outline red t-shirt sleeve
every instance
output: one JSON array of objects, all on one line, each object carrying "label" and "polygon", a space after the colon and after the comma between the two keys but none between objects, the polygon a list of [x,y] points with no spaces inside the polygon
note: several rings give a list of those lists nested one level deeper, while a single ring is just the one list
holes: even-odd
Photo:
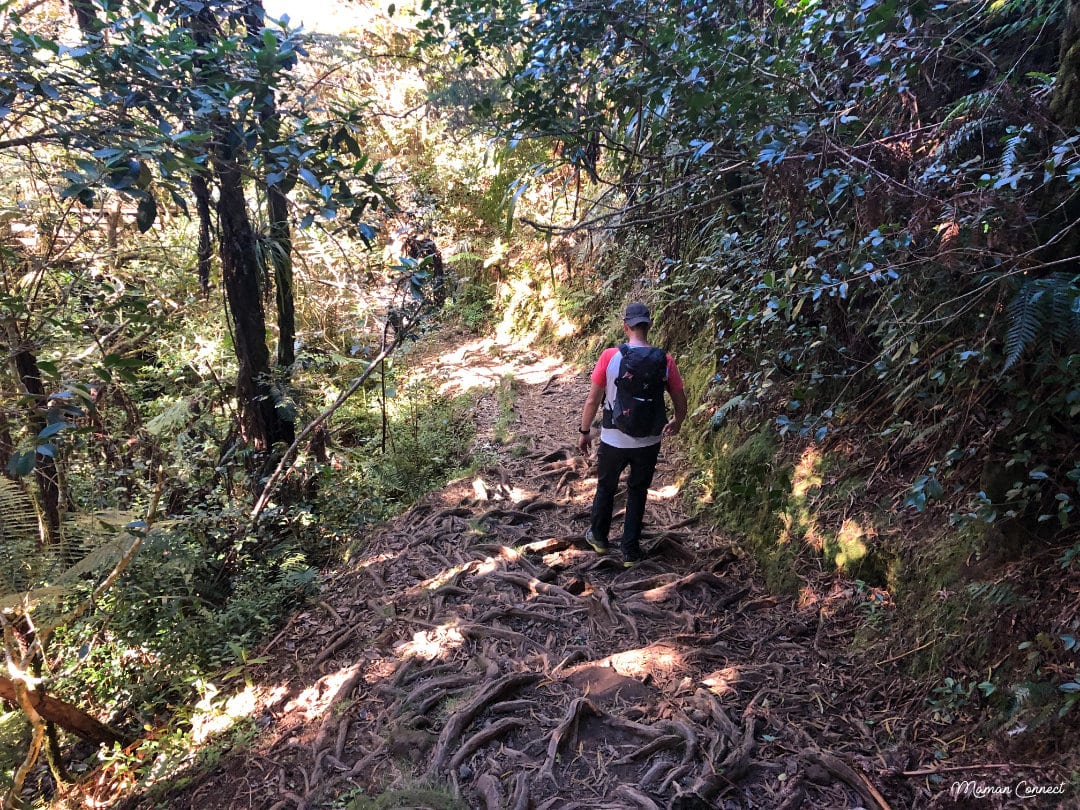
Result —
[{"label": "red t-shirt sleeve", "polygon": [[680,374],[671,355],[667,355],[667,388],[669,392],[679,392],[684,390],[684,384]]},{"label": "red t-shirt sleeve", "polygon": [[609,365],[614,354],[620,350],[616,347],[611,347],[603,351],[598,361],[591,374],[590,378],[593,384],[606,388],[607,381],[606,372]]}]

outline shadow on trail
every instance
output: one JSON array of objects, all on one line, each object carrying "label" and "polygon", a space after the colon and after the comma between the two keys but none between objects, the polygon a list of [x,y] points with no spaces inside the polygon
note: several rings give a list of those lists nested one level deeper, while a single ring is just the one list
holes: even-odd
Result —
[{"label": "shadow on trail", "polygon": [[[414,789],[411,807],[544,808],[908,808],[930,804],[930,789],[902,773],[922,758],[910,730],[891,725],[914,697],[889,668],[844,660],[833,642],[858,622],[853,594],[842,591],[796,601],[763,594],[742,554],[689,519],[675,498],[675,469],[662,459],[647,516],[644,563],[627,572],[618,558],[598,557],[582,541],[594,484],[592,469],[571,445],[586,375],[535,362],[536,377],[518,376],[513,439],[497,466],[443,488],[366,540],[360,559],[329,577],[318,602],[297,614],[263,654],[270,660],[251,674],[260,699],[254,711],[261,731],[251,747],[226,758],[217,770],[169,799],[172,808],[310,808],[347,806],[351,797]],[[505,368],[483,372],[496,380],[515,369],[512,357]]]}]

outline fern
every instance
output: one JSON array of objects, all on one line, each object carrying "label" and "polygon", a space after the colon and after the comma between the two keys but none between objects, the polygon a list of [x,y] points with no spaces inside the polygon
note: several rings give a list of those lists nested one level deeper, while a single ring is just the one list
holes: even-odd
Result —
[{"label": "fern", "polygon": [[981,582],[974,582],[967,587],[968,593],[972,600],[981,601],[986,604],[998,607],[1013,607],[1025,604],[1028,600],[1018,594],[1014,587],[1007,583]]},{"label": "fern", "polygon": [[[50,633],[71,607],[72,598],[85,593],[132,552],[139,538],[126,527],[139,516],[133,513],[113,512],[76,516],[66,525],[68,535],[77,539],[61,545],[40,546],[39,541],[38,518],[31,499],[15,482],[0,477],[0,610],[9,613],[32,613],[39,632]],[[158,521],[150,531],[155,532],[172,526],[176,521]]]},{"label": "fern", "polygon": [[1080,345],[1080,286],[1077,286],[1077,277],[1071,277],[1061,274],[1054,277],[1058,280],[1051,288],[1051,338],[1066,347]]},{"label": "fern", "polygon": [[942,128],[947,126],[954,121],[970,119],[974,116],[981,116],[992,107],[997,95],[993,90],[984,89],[964,96],[953,103],[946,113],[941,123]]},{"label": "fern", "polygon": [[40,539],[37,513],[31,500],[16,482],[0,477],[0,553],[7,564],[0,568],[0,594],[20,592],[34,575],[34,563],[39,557],[38,547]]},{"label": "fern", "polygon": [[1012,175],[1016,166],[1018,153],[1027,141],[1027,137],[1032,131],[1032,126],[1029,124],[1019,129],[1011,127],[1005,142],[1001,165],[1002,177]]},{"label": "fern", "polygon": [[1056,274],[1049,277],[1029,280],[1021,286],[1009,307],[1009,326],[1006,338],[1004,371],[1010,369],[1041,338],[1071,347],[1080,344],[1080,289],[1077,285],[1077,277],[1066,274]]},{"label": "fern", "polygon": [[732,413],[743,407],[747,404],[747,397],[736,395],[720,406],[711,418],[711,424],[713,428],[718,428],[724,425]]},{"label": "fern", "polygon": [[1066,0],[1011,0],[997,0],[990,4],[987,10],[989,19],[996,21],[1006,17],[1005,21],[988,31],[985,38],[989,42],[998,42],[1022,33],[1038,32],[1044,30],[1052,31],[1060,23]]},{"label": "fern", "polygon": [[988,132],[995,127],[999,127],[1003,124],[1003,120],[997,117],[990,116],[968,121],[965,121],[934,150],[933,156],[938,159],[946,158],[955,154],[964,145],[976,138],[985,139]]}]

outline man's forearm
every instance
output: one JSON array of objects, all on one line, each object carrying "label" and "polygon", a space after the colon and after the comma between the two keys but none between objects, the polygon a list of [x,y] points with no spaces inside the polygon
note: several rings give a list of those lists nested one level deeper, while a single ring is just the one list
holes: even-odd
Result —
[{"label": "man's forearm", "polygon": [[684,389],[672,394],[675,418],[680,424],[684,422],[687,416],[687,399]]},{"label": "man's forearm", "polygon": [[600,398],[590,395],[585,402],[581,418],[580,430],[584,431],[590,429],[593,421],[599,408],[601,402]]}]

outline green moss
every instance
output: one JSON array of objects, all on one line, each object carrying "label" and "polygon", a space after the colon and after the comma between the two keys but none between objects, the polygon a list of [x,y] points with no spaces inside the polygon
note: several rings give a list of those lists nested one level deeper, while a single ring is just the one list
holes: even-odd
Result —
[{"label": "green moss", "polygon": [[782,516],[791,484],[790,467],[775,464],[776,442],[774,433],[767,427],[745,436],[737,427],[731,426],[703,436],[691,451],[698,456],[697,464],[704,472],[696,482],[702,507],[719,526],[744,538],[744,545],[757,560],[768,585],[782,591],[792,591],[797,583],[793,566],[795,549],[785,528]]},{"label": "green moss", "polygon": [[918,651],[905,662],[912,673],[918,675],[937,672],[946,660],[974,668],[981,666],[991,649],[1001,646],[1001,621],[1026,601],[1010,584],[999,581],[996,566],[986,547],[987,537],[984,529],[975,524],[927,538],[891,567],[888,574],[888,587],[893,597],[898,614],[907,618],[897,629],[896,645]]}]

